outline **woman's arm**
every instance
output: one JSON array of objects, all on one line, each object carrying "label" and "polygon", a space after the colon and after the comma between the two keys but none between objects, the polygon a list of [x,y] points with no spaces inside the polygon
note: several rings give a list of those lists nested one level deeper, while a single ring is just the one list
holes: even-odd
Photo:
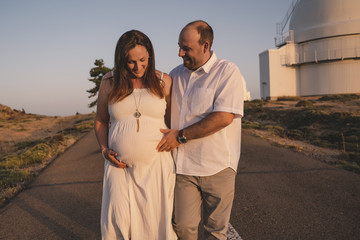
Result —
[{"label": "woman's arm", "polygon": [[165,122],[169,129],[171,126],[171,94],[172,84],[172,80],[170,76],[166,74],[164,74],[164,79],[163,77],[164,82],[165,98],[167,104],[166,105]]},{"label": "woman's arm", "polygon": [[111,88],[111,81],[110,76],[112,75],[108,73],[104,76],[100,86],[97,103],[97,109],[95,121],[94,126],[95,133],[103,156],[117,167],[123,168],[126,167],[126,164],[120,162],[115,158],[119,155],[116,152],[108,148],[108,138],[109,124],[108,101],[108,96],[110,92]]},{"label": "woman's arm", "polygon": [[[166,124],[168,128],[170,128],[171,120],[171,98],[172,80],[171,78],[168,74],[164,73],[164,75],[162,79],[162,84],[165,98],[166,102],[166,110],[164,119]],[[161,78],[161,72],[156,70],[156,73],[159,79]]]}]

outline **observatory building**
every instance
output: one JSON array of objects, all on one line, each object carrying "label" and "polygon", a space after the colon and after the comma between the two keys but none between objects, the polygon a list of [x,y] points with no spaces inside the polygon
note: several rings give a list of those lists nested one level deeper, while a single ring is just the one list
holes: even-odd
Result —
[{"label": "observatory building", "polygon": [[[341,94],[360,93],[360,0],[294,0],[281,23],[277,24],[277,36],[275,40],[276,49],[269,49],[259,54],[260,70],[260,91],[262,99],[275,99],[281,96],[307,96],[331,94]],[[285,26],[288,26],[288,31],[284,32]]]}]

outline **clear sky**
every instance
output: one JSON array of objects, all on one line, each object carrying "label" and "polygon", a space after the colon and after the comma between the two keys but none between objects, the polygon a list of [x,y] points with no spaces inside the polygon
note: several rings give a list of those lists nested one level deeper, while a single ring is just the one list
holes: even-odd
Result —
[{"label": "clear sky", "polygon": [[19,110],[23,109],[28,113],[56,116],[74,115],[76,112],[87,113],[94,111],[86,106],[94,99],[89,99],[86,91],[94,86],[89,80],[89,71],[94,65],[95,59],[103,59],[106,66],[112,68],[115,48],[118,38],[125,32],[132,29],[137,29],[148,35],[154,45],[156,60],[156,69],[168,73],[183,61],[178,56],[178,35],[183,26],[191,21],[200,19],[208,22],[214,30],[214,43],[212,48],[219,58],[224,58],[236,63],[245,78],[252,99],[260,98],[259,77],[259,53],[274,47],[274,38],[276,34],[276,23],[281,22],[293,0],[160,0],[139,0],[135,1],[111,0],[97,1],[91,0],[0,0],[0,103]]}]

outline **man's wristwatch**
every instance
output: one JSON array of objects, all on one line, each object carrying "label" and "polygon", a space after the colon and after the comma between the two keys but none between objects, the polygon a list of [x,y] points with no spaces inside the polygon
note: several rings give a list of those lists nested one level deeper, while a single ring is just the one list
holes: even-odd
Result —
[{"label": "man's wristwatch", "polygon": [[188,143],[187,142],[188,140],[187,139],[183,134],[183,129],[179,131],[177,136],[176,139],[180,144]]}]

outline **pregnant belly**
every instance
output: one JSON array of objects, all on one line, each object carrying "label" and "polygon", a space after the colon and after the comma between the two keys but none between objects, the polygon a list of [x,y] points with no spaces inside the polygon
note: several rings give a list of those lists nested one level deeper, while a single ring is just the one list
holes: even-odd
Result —
[{"label": "pregnant belly", "polygon": [[148,127],[142,126],[138,133],[135,126],[124,126],[117,126],[110,130],[109,136],[109,147],[118,153],[118,159],[125,163],[130,167],[133,167],[137,165],[148,165],[153,163],[156,159],[156,155],[159,154],[156,149],[156,147],[163,135],[160,131],[160,127]]}]

